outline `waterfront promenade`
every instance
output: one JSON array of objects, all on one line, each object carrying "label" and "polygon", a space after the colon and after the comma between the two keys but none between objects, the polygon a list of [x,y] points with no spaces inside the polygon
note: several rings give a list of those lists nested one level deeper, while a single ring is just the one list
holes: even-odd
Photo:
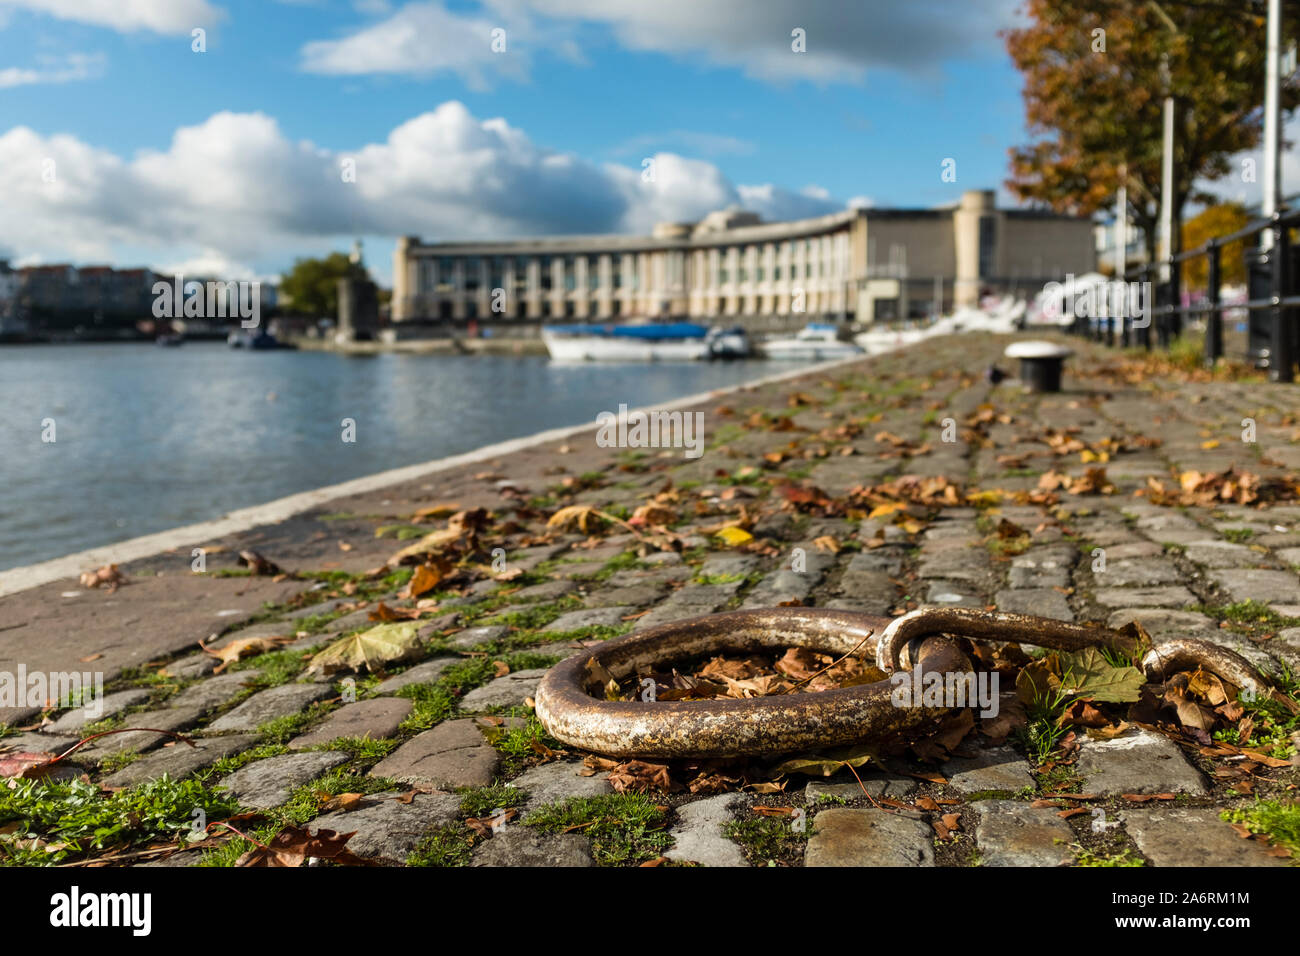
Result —
[{"label": "waterfront promenade", "polygon": [[[1186,636],[1226,645],[1268,671],[1300,667],[1300,506],[1292,484],[1300,466],[1300,388],[1219,379],[1076,342],[1062,394],[1032,395],[985,378],[1009,339],[967,334],[703,401],[706,450],[598,447],[594,429],[327,502],[312,510],[213,540],[193,540],[120,566],[126,584],[88,589],[70,577],[0,597],[0,670],[104,672],[105,713],[50,712],[57,725],[39,733],[39,707],[0,712],[17,733],[0,739],[0,748],[59,751],[89,726],[154,728],[193,735],[197,748],[146,732],[102,737],[70,760],[108,788],[192,775],[269,814],[262,837],[287,824],[355,831],[348,849],[385,863],[579,865],[672,861],[727,865],[1067,865],[1107,860],[1154,865],[1287,865],[1286,851],[1219,817],[1295,788],[1300,772],[1285,759],[1258,760],[1205,735],[1160,733],[1134,719],[1089,737],[1081,723],[1059,753],[1033,755],[1010,722],[982,725],[862,767],[861,776],[767,778],[765,764],[617,766],[560,748],[530,716],[530,698],[546,666],[614,634],[721,610],[798,603],[892,615],[929,602],[990,607],[1080,621],[1140,622],[1155,642]],[[372,627],[385,617],[418,621],[420,649],[379,675],[322,673],[311,658],[336,638]],[[410,570],[391,559],[459,513],[486,509],[446,545],[460,566],[433,561],[438,581],[410,598]],[[252,845],[215,831],[198,847],[170,854],[157,840],[122,850],[122,864],[230,863]],[[594,515],[550,521],[561,508],[588,504],[632,527]],[[211,651],[247,642],[252,654],[226,667]],[[254,575],[236,559],[250,550],[281,569]],[[192,573],[193,548],[205,549],[206,573]]]}]

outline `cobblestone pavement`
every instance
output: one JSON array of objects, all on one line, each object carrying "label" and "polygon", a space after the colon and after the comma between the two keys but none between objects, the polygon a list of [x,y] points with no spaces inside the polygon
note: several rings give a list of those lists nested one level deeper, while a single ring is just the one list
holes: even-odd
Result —
[{"label": "cobblestone pavement", "polygon": [[[200,780],[271,816],[249,832],[265,839],[285,822],[352,832],[350,851],[388,864],[575,865],[683,862],[718,864],[1056,866],[1119,860],[1163,866],[1221,863],[1260,866],[1291,863],[1221,819],[1219,813],[1300,783],[1296,767],[1262,767],[1244,775],[1194,745],[1134,725],[1114,740],[1081,739],[1074,762],[1042,771],[1016,742],[971,733],[942,764],[899,757],[854,777],[788,778],[783,791],[615,793],[606,773],[584,769],[583,753],[561,753],[531,716],[529,701],[546,666],[614,634],[721,610],[798,602],[889,614],[927,603],[994,607],[1080,621],[1141,622],[1156,643],[1182,635],[1222,643],[1269,671],[1300,666],[1300,505],[1172,507],[1135,494],[1152,476],[1177,487],[1179,473],[1242,470],[1267,478],[1300,471],[1297,387],[1116,373],[1119,355],[1080,346],[1060,394],[1037,396],[984,380],[1007,340],[968,335],[729,395],[703,407],[709,447],[698,460],[673,450],[602,449],[588,436],[359,497],[218,542],[205,541],[207,573],[193,574],[189,547],[121,568],[130,582],[112,592],[64,581],[0,599],[0,670],[103,670],[108,692],[103,715],[11,708],[0,714],[12,730],[0,748],[57,751],[86,731],[125,726],[189,733],[196,748],[145,730],[101,738],[69,759],[103,787],[132,787],[163,777]],[[451,502],[518,522],[507,534],[506,568],[525,574],[505,583],[489,578],[433,593],[438,605],[420,618],[420,654],[377,675],[324,679],[308,669],[313,653],[336,638],[374,626],[373,610],[414,605],[399,594],[411,571],[367,577],[412,535],[442,526],[410,523],[418,509]],[[773,481],[787,480],[835,495],[905,474],[944,478],[992,494],[910,527],[893,516],[823,517],[776,505]],[[637,555],[637,537],[620,529],[598,538],[547,530],[546,519],[558,506],[586,503],[626,517],[667,481],[717,509],[675,525],[683,550]],[[1080,479],[1103,466],[1111,494],[1058,492],[1059,504],[1015,503],[1014,492],[1033,492],[1049,470]],[[141,865],[230,864],[248,844],[224,835],[182,852],[123,859]],[[754,543],[731,548],[704,530],[742,504],[763,516],[751,527]],[[257,637],[287,639],[226,669],[205,651]],[[1050,432],[1111,453],[1100,463],[1078,453],[1056,455],[1042,437]],[[235,555],[251,547],[293,576],[248,576]],[[1006,548],[995,528],[1004,518],[1029,534]],[[1255,421],[1255,442],[1242,441],[1243,418]],[[1081,801],[1045,799],[1056,792],[1089,795]],[[835,555],[814,542],[829,536],[840,546]],[[807,558],[802,571],[791,567],[795,547]]]}]

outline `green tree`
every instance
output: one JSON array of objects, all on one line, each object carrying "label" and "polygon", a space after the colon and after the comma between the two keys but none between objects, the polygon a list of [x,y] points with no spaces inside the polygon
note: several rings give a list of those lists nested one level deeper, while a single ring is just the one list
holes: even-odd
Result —
[{"label": "green tree", "polygon": [[[1178,242],[1184,204],[1213,200],[1196,188],[1196,183],[1248,172],[1232,164],[1232,154],[1257,148],[1262,136],[1265,65],[1265,6],[1262,0],[1161,0],[1157,3],[1128,0],[1024,0],[1028,26],[1003,32],[1007,49],[1024,78],[1025,117],[1034,142],[1011,150],[1011,175],[1006,184],[1018,197],[1063,212],[1085,215],[1112,204],[1125,169],[1131,215],[1145,236],[1148,250],[1155,252],[1161,195],[1163,102],[1167,89],[1175,101],[1174,196],[1174,243]],[[1300,0],[1285,0],[1283,22],[1287,37],[1295,37],[1300,26]],[[1284,87],[1282,105],[1287,114],[1297,106],[1298,91]]]},{"label": "green tree", "polygon": [[368,278],[365,267],[352,262],[346,253],[336,252],[323,259],[303,258],[296,260],[291,270],[282,276],[280,287],[281,294],[289,299],[283,306],[286,312],[332,318],[337,315],[338,302],[337,281],[342,278]]},{"label": "green tree", "polygon": [[[1240,203],[1225,202],[1207,207],[1183,226],[1182,235],[1183,248],[1190,250],[1201,246],[1210,239],[1232,233],[1246,226],[1251,218]],[[1222,284],[1242,285],[1247,281],[1244,257],[1245,240],[1238,240],[1222,247],[1220,258]],[[1184,283],[1189,289],[1204,290],[1208,284],[1208,263],[1206,257],[1196,257],[1183,264]]]}]

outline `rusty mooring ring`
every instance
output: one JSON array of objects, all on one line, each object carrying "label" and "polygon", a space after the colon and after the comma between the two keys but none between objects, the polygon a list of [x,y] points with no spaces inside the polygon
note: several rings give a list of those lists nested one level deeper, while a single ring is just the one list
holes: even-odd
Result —
[{"label": "rusty mooring ring", "polygon": [[[1134,639],[1124,633],[1094,624],[1080,624],[1022,614],[957,607],[932,607],[915,610],[889,622],[876,646],[877,667],[890,674],[901,665],[906,669],[907,651],[910,642],[931,635],[943,633],[975,640],[992,640],[1034,645],[1073,652],[1093,645],[1130,652],[1136,649]],[[1146,653],[1140,664],[1149,680],[1159,680],[1176,671],[1201,668],[1216,674],[1239,688],[1258,694],[1268,693],[1270,682],[1244,657],[1220,645],[1186,638],[1178,638],[1161,643]]]},{"label": "rusty mooring ring", "polygon": [[[1026,615],[961,608],[923,608],[893,620],[853,611],[806,608],[776,608],[709,615],[664,625],[612,640],[555,665],[542,679],[535,696],[535,712],[550,734],[566,744],[606,755],[667,758],[771,755],[877,739],[916,727],[945,713],[942,709],[893,706],[891,679],[814,693],[692,701],[607,701],[591,695],[589,662],[594,661],[619,680],[643,666],[725,651],[757,651],[802,646],[840,655],[859,649],[888,674],[900,669],[947,674],[969,672],[970,662],[950,635],[971,639],[1021,643],[1068,651],[1100,646],[1133,652],[1134,640],[1126,634],[1096,625],[1072,623]],[[1151,650],[1140,663],[1153,681],[1182,668],[1204,667],[1245,691],[1267,694],[1271,683],[1240,655],[1218,645],[1178,638]]]},{"label": "rusty mooring ring", "polygon": [[[876,638],[889,623],[889,619],[852,611],[808,608],[774,608],[720,613],[667,624],[612,640],[553,666],[544,676],[535,695],[535,713],[552,736],[566,744],[606,755],[668,758],[767,755],[853,743],[908,730],[945,713],[943,709],[893,706],[890,680],[817,692],[767,696],[750,699],[717,699],[694,701],[606,701],[590,694],[588,662],[593,660],[620,680],[641,666],[725,651],[777,650],[797,645],[839,655],[858,649],[870,660]],[[954,640],[933,635],[915,646],[915,659],[922,672],[952,673],[970,671],[970,663]]]}]

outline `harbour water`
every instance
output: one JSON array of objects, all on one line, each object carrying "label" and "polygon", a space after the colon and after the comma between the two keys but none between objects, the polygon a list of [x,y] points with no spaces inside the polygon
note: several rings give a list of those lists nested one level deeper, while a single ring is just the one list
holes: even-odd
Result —
[{"label": "harbour water", "polygon": [[[361,358],[314,352],[229,350],[222,344],[190,343],[168,350],[147,344],[0,347],[0,571],[198,521],[305,490],[450,455],[553,427],[594,422],[601,411],[648,405],[761,377],[775,370],[765,362],[554,365],[541,357],[380,355]],[[355,442],[344,442],[345,418],[355,422]]]}]

